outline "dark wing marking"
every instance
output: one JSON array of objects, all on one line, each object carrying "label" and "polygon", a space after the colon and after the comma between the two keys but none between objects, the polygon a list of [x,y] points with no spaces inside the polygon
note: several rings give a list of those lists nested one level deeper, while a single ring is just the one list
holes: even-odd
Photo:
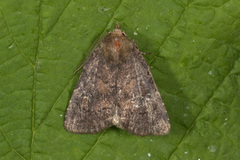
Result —
[{"label": "dark wing marking", "polygon": [[108,67],[101,51],[100,46],[93,51],[83,68],[82,72],[77,85],[70,100],[65,117],[65,120],[64,124],[66,129],[71,132],[78,133],[96,133],[101,131],[108,127],[112,126],[112,117],[115,110],[114,98],[115,97],[111,95],[116,95],[116,85],[114,79],[116,79],[116,69]]},{"label": "dark wing marking", "polygon": [[114,116],[118,123],[114,124],[118,127],[129,131],[130,133],[143,136],[150,135],[161,135],[168,134],[170,130],[170,125],[168,116],[165,107],[151,73],[149,68],[145,60],[137,48],[136,51],[132,53],[126,63],[122,64],[119,70],[118,75],[118,79],[117,88],[118,92],[117,96],[118,100],[117,109],[117,115],[119,116]]}]

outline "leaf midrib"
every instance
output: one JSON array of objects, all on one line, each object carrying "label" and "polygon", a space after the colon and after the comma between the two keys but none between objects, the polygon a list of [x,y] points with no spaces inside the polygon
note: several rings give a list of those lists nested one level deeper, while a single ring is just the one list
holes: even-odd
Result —
[{"label": "leaf midrib", "polygon": [[39,3],[39,11],[38,15],[39,13],[38,26],[38,30],[37,47],[35,57],[35,63],[33,67],[33,89],[32,94],[33,92],[32,97],[32,107],[31,112],[32,110],[32,116],[31,121],[32,121],[31,125],[32,133],[31,137],[30,154],[30,159],[32,159],[33,155],[33,150],[34,140],[35,132],[34,128],[35,122],[35,115],[36,99],[36,85],[37,73],[36,66],[38,61],[39,49],[41,39],[42,23],[42,1],[40,0]]}]

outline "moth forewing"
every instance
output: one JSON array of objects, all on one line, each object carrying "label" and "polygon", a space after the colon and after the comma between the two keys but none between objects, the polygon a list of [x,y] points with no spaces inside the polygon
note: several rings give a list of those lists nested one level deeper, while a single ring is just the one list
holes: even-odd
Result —
[{"label": "moth forewing", "polygon": [[114,30],[111,32],[102,40],[100,45],[94,49],[84,66],[77,85],[72,95],[65,117],[65,127],[68,131],[76,133],[97,133],[113,125],[126,130],[133,134],[142,136],[151,135],[161,135],[168,134],[170,130],[170,125],[168,115],[161,97],[153,78],[148,65],[140,52],[136,43],[134,40],[128,40],[125,33],[120,28],[118,24],[117,24]]}]

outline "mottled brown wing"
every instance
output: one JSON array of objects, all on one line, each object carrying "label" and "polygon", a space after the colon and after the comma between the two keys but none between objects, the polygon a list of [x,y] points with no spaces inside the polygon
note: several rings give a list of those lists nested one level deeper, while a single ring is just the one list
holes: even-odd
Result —
[{"label": "mottled brown wing", "polygon": [[78,133],[96,133],[101,131],[108,127],[112,126],[112,118],[115,107],[114,100],[112,95],[116,95],[116,85],[114,79],[116,79],[116,68],[109,68],[106,64],[105,60],[102,53],[101,54],[100,48],[96,48],[90,56],[85,64],[80,77],[77,85],[73,93],[65,116],[65,120],[64,124],[66,129],[71,132]]},{"label": "mottled brown wing", "polygon": [[118,92],[117,96],[118,100],[117,110],[119,118],[118,123],[116,126],[123,129],[128,130],[130,133],[143,136],[150,135],[161,135],[168,134],[170,130],[170,125],[168,115],[163,102],[157,88],[149,68],[145,60],[138,50],[132,53],[126,63],[121,66],[118,75],[118,82],[117,84]]}]

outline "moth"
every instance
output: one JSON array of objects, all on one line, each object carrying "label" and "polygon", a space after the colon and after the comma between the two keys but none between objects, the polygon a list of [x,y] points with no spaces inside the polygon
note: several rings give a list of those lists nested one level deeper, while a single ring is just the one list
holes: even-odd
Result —
[{"label": "moth", "polygon": [[95,48],[89,57],[84,66],[78,82],[73,93],[66,112],[64,124],[66,129],[67,130],[74,133],[85,133],[94,134],[100,132],[109,127],[113,126],[126,130],[132,134],[141,136],[154,135],[164,135],[169,133],[170,127],[169,118],[160,94],[155,83],[149,68],[142,54],[134,40],[129,40],[124,32],[123,32],[117,22],[115,29],[111,32],[109,32],[107,36],[101,40],[100,45]]}]

